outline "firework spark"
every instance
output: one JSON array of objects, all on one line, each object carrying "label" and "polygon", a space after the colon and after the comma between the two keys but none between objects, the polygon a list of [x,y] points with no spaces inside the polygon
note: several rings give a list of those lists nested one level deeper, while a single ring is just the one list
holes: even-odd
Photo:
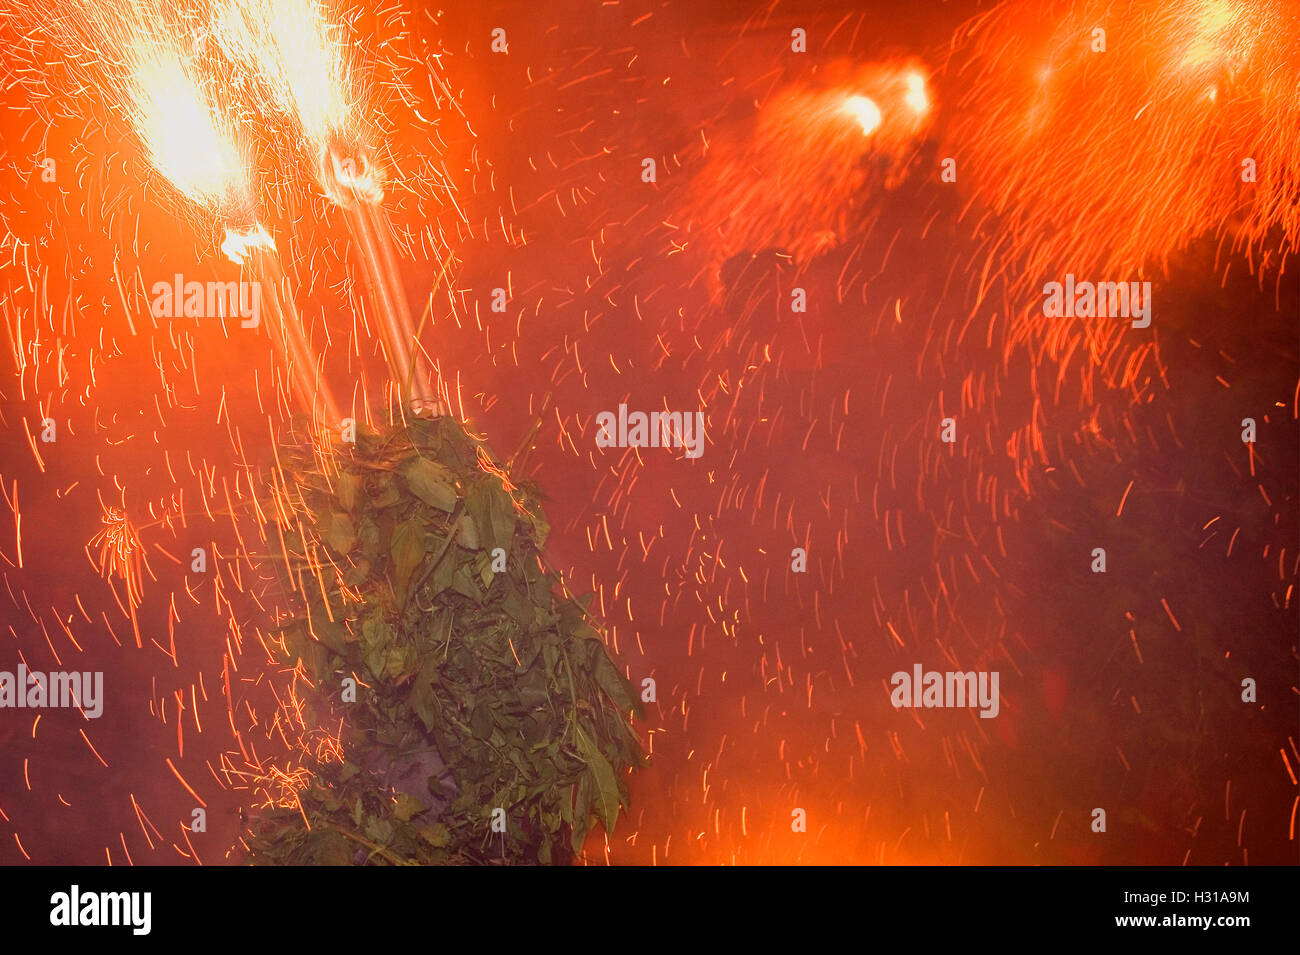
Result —
[{"label": "firework spark", "polygon": [[140,607],[143,597],[142,568],[142,542],[123,508],[113,506],[104,508],[102,520],[104,527],[89,541],[87,548],[98,548],[97,566],[102,576],[107,579],[114,577],[121,579],[126,585],[128,601],[132,608]]},{"label": "firework spark", "polygon": [[1152,264],[1161,265],[1199,235],[1232,233],[1234,247],[1261,252],[1280,235],[1285,249],[1300,244],[1300,174],[1293,160],[1300,147],[1300,93],[1293,79],[1300,67],[1300,15],[1291,4],[1232,0],[1130,3],[1121,7],[1090,0],[1082,3],[1006,2],[963,30],[959,74],[968,86],[946,141],[980,199],[1006,221],[1007,233],[1020,238],[1007,260],[1018,261],[1030,283],[1065,272],[1120,277]]}]

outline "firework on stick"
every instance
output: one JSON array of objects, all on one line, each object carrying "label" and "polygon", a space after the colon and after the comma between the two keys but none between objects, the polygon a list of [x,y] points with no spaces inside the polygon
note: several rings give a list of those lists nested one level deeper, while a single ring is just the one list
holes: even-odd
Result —
[{"label": "firework on stick", "polygon": [[352,78],[338,25],[331,23],[322,4],[313,0],[223,0],[214,13],[211,28],[225,55],[260,77],[280,111],[298,118],[308,147],[316,156],[318,180],[326,196],[344,212],[347,227],[360,256],[379,320],[385,355],[393,380],[397,383],[404,408],[419,414],[445,414],[439,383],[420,347],[402,281],[383,200],[382,178],[365,147]]},{"label": "firework on stick", "polygon": [[155,167],[191,202],[218,216],[227,225],[222,250],[233,263],[250,268],[256,284],[263,289],[270,336],[303,409],[314,416],[319,404],[324,410],[322,429],[335,426],[341,417],[334,397],[319,373],[318,363],[294,304],[293,290],[282,270],[273,239],[256,218],[243,161],[231,131],[214,112],[197,79],[197,74],[176,45],[166,36],[141,34],[131,45],[130,114]]}]

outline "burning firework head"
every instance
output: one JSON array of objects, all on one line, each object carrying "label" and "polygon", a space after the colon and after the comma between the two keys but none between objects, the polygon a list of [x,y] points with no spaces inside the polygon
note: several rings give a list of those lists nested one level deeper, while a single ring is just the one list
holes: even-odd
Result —
[{"label": "burning firework head", "polygon": [[864,105],[874,122],[870,124],[863,123],[863,134],[876,138],[875,148],[894,150],[901,149],[928,133],[932,119],[932,105],[927,68],[918,61],[909,59],[885,64],[870,64],[862,67],[831,69],[838,77],[831,87],[837,92],[847,92],[845,110],[860,119]]},{"label": "burning firework head", "polygon": [[232,263],[242,266],[247,262],[253,249],[261,249],[274,252],[276,248],[273,238],[260,223],[254,222],[243,229],[227,227],[221,245],[221,250]]},{"label": "burning firework head", "polygon": [[932,110],[926,69],[917,62],[908,60],[864,66],[832,65],[829,77],[816,86],[789,86],[761,108],[750,131],[735,142],[720,142],[692,193],[690,217],[712,239],[723,261],[741,252],[779,247],[803,263],[837,243],[860,214],[853,202],[864,187],[877,182],[886,189],[895,188],[907,173],[931,126]]},{"label": "burning firework head", "polygon": [[365,203],[376,205],[383,200],[384,194],[379,170],[371,163],[368,152],[364,147],[350,143],[341,135],[333,134],[321,150],[318,166],[318,178],[329,200],[340,206],[350,206],[359,201]]},{"label": "burning firework head", "polygon": [[[962,85],[969,91],[954,118],[947,155],[960,157],[962,182],[973,182],[981,200],[1004,218],[1007,233],[1022,237],[1017,250],[1027,277],[1087,272],[1124,279],[1145,263],[1162,263],[1198,236],[1234,229],[1239,246],[1258,247],[1279,227],[1285,244],[1292,248],[1300,235],[1300,179],[1295,164],[1300,98],[1294,78],[1300,66],[1300,18],[1294,5],[1276,0],[1136,0],[1118,7],[1096,0],[1074,3],[1012,0],[964,29]],[[990,111],[990,101],[1010,104]]]}]

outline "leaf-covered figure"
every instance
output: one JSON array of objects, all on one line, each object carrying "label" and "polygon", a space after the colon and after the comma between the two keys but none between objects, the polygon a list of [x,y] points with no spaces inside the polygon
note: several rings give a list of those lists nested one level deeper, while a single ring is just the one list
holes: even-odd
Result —
[{"label": "leaf-covered figure", "polygon": [[284,542],[286,582],[299,609],[277,629],[277,650],[292,678],[293,715],[303,742],[303,766],[276,773],[280,795],[254,820],[248,842],[254,864],[566,863],[574,859],[594,821],[612,833],[619,808],[629,802],[624,776],[642,757],[629,720],[641,707],[580,600],[570,596],[542,558],[548,529],[537,491],[528,481],[514,484],[481,442],[452,417],[411,420],[380,433],[362,431],[336,454],[317,456],[308,448],[281,448],[277,500],[292,502],[272,515],[267,540]]}]

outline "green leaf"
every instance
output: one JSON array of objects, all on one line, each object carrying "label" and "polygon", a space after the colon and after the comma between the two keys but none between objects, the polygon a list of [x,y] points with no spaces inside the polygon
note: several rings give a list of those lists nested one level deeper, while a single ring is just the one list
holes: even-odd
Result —
[{"label": "green leaf", "polygon": [[577,791],[574,802],[572,821],[572,834],[571,845],[574,853],[580,853],[591,823],[593,802],[596,792],[591,773],[584,772],[581,776],[577,786]]},{"label": "green leaf", "polygon": [[452,579],[451,587],[453,591],[471,599],[481,604],[485,596],[479,584],[479,580],[472,567],[468,562],[457,567]]},{"label": "green leaf", "polygon": [[493,530],[493,546],[503,548],[509,555],[515,533],[518,514],[513,500],[495,477],[490,479],[494,491],[489,495],[490,511],[490,518]]},{"label": "green leaf", "polygon": [[450,555],[444,555],[426,583],[431,594],[436,597],[452,586],[457,564]]},{"label": "green leaf", "polygon": [[594,669],[596,682],[622,712],[632,711],[642,716],[643,710],[640,701],[632,692],[630,684],[602,648],[595,655]]},{"label": "green leaf", "polygon": [[364,830],[367,837],[381,845],[386,845],[392,840],[395,833],[395,827],[386,819],[376,816],[368,818]]},{"label": "green leaf", "polygon": [[492,559],[489,553],[483,553],[480,558],[477,564],[478,574],[484,590],[489,589],[495,578],[495,574],[492,569]]},{"label": "green leaf", "polygon": [[402,471],[413,494],[425,503],[450,514],[455,508],[458,498],[455,488],[455,479],[451,469],[428,458],[415,457]]},{"label": "green leaf", "polygon": [[358,543],[362,552],[370,561],[374,561],[379,555],[381,549],[380,532],[378,525],[368,516],[362,515],[358,527]]},{"label": "green leaf", "polygon": [[394,532],[391,547],[391,555],[393,560],[394,590],[399,606],[406,602],[406,589],[416,568],[422,561],[426,552],[424,524],[418,517],[413,517],[397,526]]},{"label": "green leaf", "polygon": [[509,552],[513,539],[517,517],[513,501],[502,485],[499,478],[492,475],[486,475],[473,485],[466,495],[467,510],[475,525],[479,544],[486,549],[501,547]]},{"label": "green leaf", "polygon": [[481,538],[476,523],[470,514],[463,514],[456,525],[457,545],[472,550],[479,550],[482,546]]},{"label": "green leaf", "polygon": [[426,730],[432,730],[437,720],[437,712],[433,682],[436,676],[440,658],[431,654],[424,661],[408,698],[409,705],[424,725]]},{"label": "green leaf", "polygon": [[312,601],[309,608],[312,630],[320,643],[335,653],[342,655],[346,653],[346,630],[337,620],[331,621],[326,611],[325,605],[319,601]]},{"label": "green leaf", "polygon": [[324,535],[325,540],[337,553],[345,555],[350,552],[357,540],[357,535],[352,521],[348,514],[335,511],[327,519]]},{"label": "green leaf", "polygon": [[372,566],[371,561],[361,556],[344,574],[344,582],[349,586],[358,586],[369,578]]},{"label": "green leaf", "polygon": [[335,488],[339,502],[345,510],[350,511],[355,509],[358,494],[362,491],[362,479],[358,476],[346,471],[340,473],[335,480]]},{"label": "green leaf", "polygon": [[544,547],[550,532],[550,525],[540,506],[535,505],[527,510],[526,515],[527,521],[533,526],[535,546],[540,550]]},{"label": "green leaf", "polygon": [[405,822],[424,811],[426,807],[417,798],[403,792],[397,796],[393,810],[393,815],[397,820]]},{"label": "green leaf", "polygon": [[402,499],[402,495],[391,475],[385,474],[377,480],[377,490],[370,497],[370,502],[373,507],[382,509],[396,504]]},{"label": "green leaf", "polygon": [[318,838],[317,863],[324,866],[346,866],[352,864],[352,844],[338,833],[330,831],[321,832]]},{"label": "green leaf", "polygon": [[478,704],[472,711],[469,722],[470,727],[476,738],[487,739],[490,735],[494,726],[491,709],[483,704]]},{"label": "green leaf", "polygon": [[607,834],[612,835],[620,803],[618,784],[613,769],[595,742],[578,726],[576,730],[578,749],[586,763],[596,791],[595,802],[595,809]]},{"label": "green leaf", "polygon": [[451,835],[446,825],[439,823],[423,827],[419,831],[420,836],[431,845],[437,848],[442,848],[451,844]]},{"label": "green leaf", "polygon": [[373,616],[366,619],[362,626],[361,648],[368,668],[377,677],[384,677],[388,669],[388,662],[394,631],[383,619]]}]

